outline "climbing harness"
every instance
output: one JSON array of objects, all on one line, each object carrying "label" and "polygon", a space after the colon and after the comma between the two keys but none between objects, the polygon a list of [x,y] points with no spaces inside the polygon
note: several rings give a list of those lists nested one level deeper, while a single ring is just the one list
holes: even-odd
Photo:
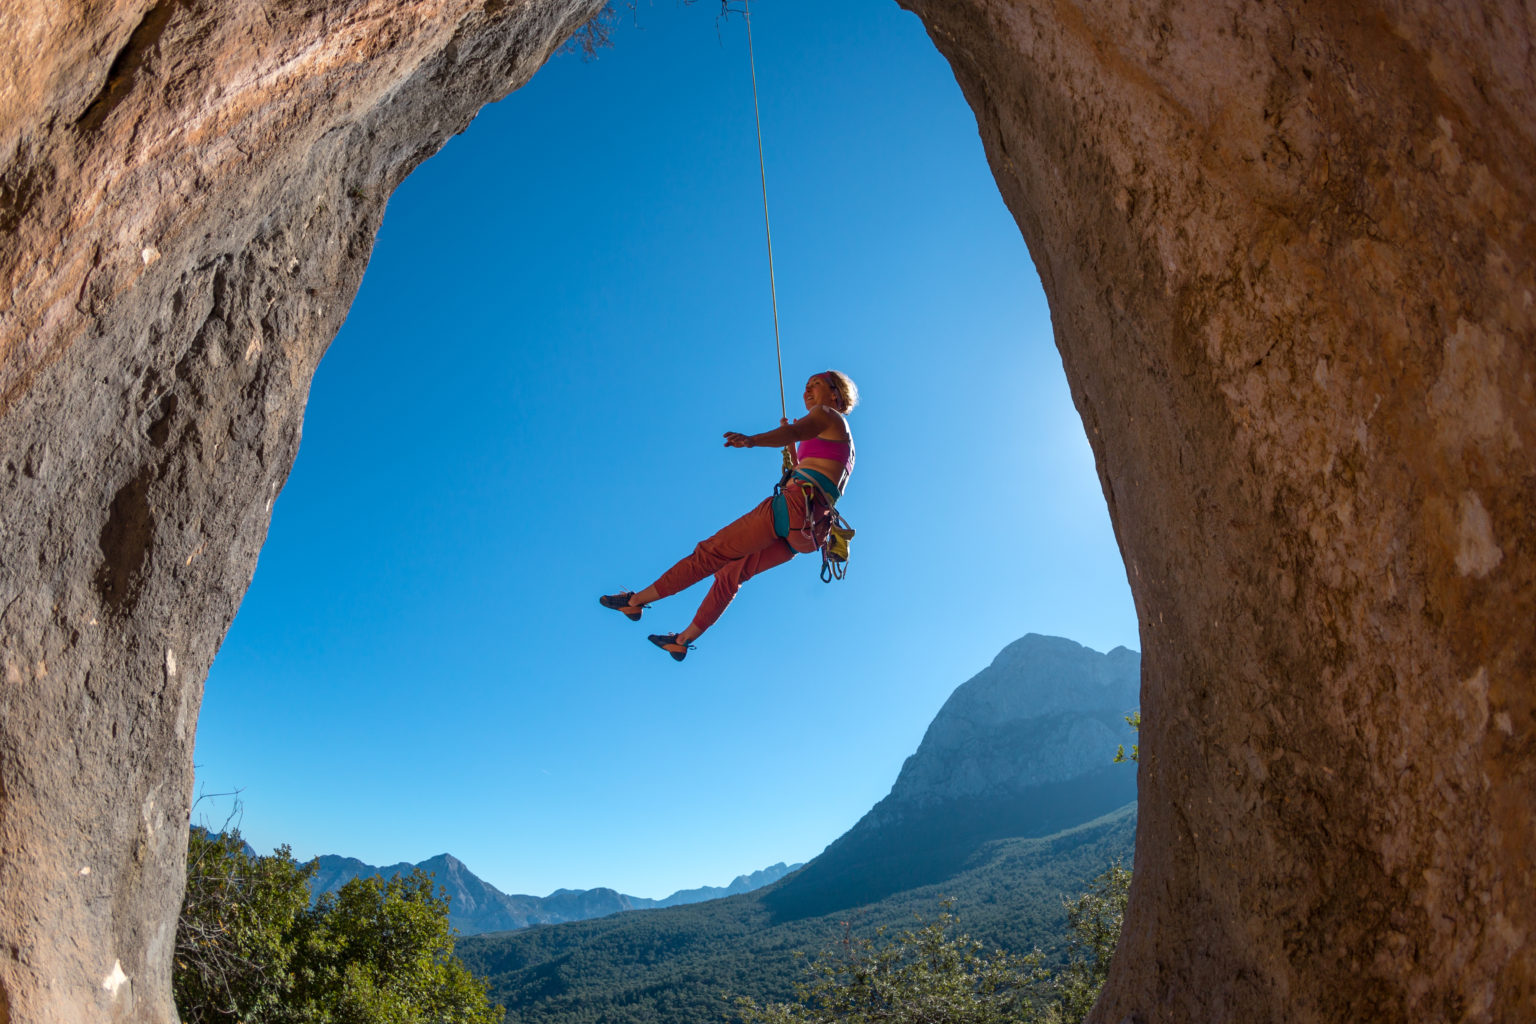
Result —
[{"label": "climbing harness", "polygon": [[[849,542],[855,532],[836,510],[835,505],[841,494],[839,488],[823,474],[810,469],[797,469],[794,448],[790,443],[782,451],[782,476],[774,491],[772,510],[775,534],[803,554],[819,548],[822,554],[821,578],[825,582],[844,579],[849,555]],[[787,404],[784,382],[771,231],[766,183],[766,173],[749,0],[743,0],[743,13],[747,28],[755,125],[758,148],[777,366],[781,403],[781,420],[788,423]],[[788,495],[792,480],[800,492],[805,513],[801,530],[791,530],[788,506]]]},{"label": "climbing harness", "polygon": [[[802,467],[787,472],[774,491],[771,507],[775,534],[786,541],[797,553],[808,553],[819,549],[822,556],[821,577],[824,583],[843,579],[846,574],[851,540],[856,532],[835,508],[841,492],[827,476],[812,468]],[[796,493],[803,513],[801,525],[797,530],[791,524],[789,502],[791,493]]]}]

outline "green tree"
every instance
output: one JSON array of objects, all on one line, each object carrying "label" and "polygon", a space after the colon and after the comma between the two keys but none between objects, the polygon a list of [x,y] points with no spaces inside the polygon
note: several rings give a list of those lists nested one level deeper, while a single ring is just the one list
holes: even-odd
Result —
[{"label": "green tree", "polygon": [[296,958],[297,1002],[313,1015],[296,1019],[352,1024],[499,1024],[502,1008],[489,1006],[484,984],[472,976],[453,955],[455,934],[448,922],[448,900],[437,895],[430,875],[418,868],[409,877],[353,879],[336,893],[323,895],[305,921]]},{"label": "green tree", "polygon": [[1094,1005],[1106,979],[1123,923],[1132,871],[1116,864],[1095,880],[1093,888],[1065,904],[1070,932],[1068,964],[1049,983],[1050,997],[1044,1019],[1047,1024],[1080,1024]]},{"label": "green tree", "polygon": [[936,920],[886,941],[883,928],[870,940],[845,936],[839,948],[819,955],[807,968],[808,980],[795,984],[797,1002],[760,1004],[745,998],[736,999],[736,1013],[744,1024],[1069,1024],[1080,1024],[1092,1007],[1107,976],[1122,922],[1132,872],[1116,865],[1097,878],[1091,890],[1064,903],[1071,935],[1066,966],[1054,974],[1044,967],[1039,949],[1023,957],[1001,951],[985,952],[981,944],[959,932],[951,901],[945,901]]},{"label": "green tree", "polygon": [[937,918],[916,930],[905,932],[891,941],[883,941],[885,929],[878,930],[874,939],[855,939],[847,934],[838,950],[822,954],[808,967],[809,980],[795,985],[798,1002],[761,1005],[750,999],[736,1000],[737,1013],[745,1024],[824,1024],[829,1021],[850,1024],[1000,1024],[1033,1020],[1033,993],[1043,979],[1039,951],[1020,957],[1000,951],[986,952],[980,943],[959,932],[951,901],[945,901]]},{"label": "green tree", "polygon": [[221,1024],[238,1021],[253,1024],[284,1020],[292,986],[291,965],[295,948],[291,936],[309,906],[309,881],[315,867],[295,864],[287,847],[280,847],[272,857],[250,857],[237,830],[215,835],[197,827],[190,832],[187,863],[187,888],[178,923],[173,965],[173,992],[183,1020],[189,1024]]},{"label": "green tree", "polygon": [[215,835],[194,828],[189,839],[187,893],[179,920],[173,971],[173,989],[182,1020],[188,1024],[500,1024],[502,1009],[489,1004],[483,983],[474,978],[453,955],[455,935],[448,922],[448,901],[435,892],[430,875],[418,870],[407,878],[354,880],[311,906],[309,885],[316,864],[298,865],[284,846],[268,857],[249,854],[237,830]]}]

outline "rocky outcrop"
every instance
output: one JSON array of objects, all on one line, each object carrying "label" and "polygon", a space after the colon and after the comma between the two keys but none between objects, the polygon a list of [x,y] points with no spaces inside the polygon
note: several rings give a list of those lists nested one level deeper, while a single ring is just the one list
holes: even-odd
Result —
[{"label": "rocky outcrop", "polygon": [[[882,900],[893,894],[943,882],[961,873],[987,845],[997,840],[1062,834],[1136,802],[1136,772],[1114,759],[1120,746],[1130,747],[1137,739],[1125,719],[1139,701],[1140,657],[1123,646],[1103,655],[1068,639],[1030,634],[1004,648],[990,665],[953,691],[928,728],[917,750],[906,760],[889,794],[793,878],[762,898],[778,920],[814,917]],[[1064,834],[1057,842],[1068,847],[1076,841]]]},{"label": "rocky outcrop", "polygon": [[[907,759],[888,797],[877,808],[914,808],[964,799],[1011,800],[1021,790],[1075,780],[1109,766],[1118,746],[1136,742],[1123,718],[1139,706],[1140,655],[1122,647],[1103,655],[1065,638],[1030,634],[1004,648],[988,667],[956,689],[931,723],[917,751]],[[1135,795],[1127,771],[1116,771],[1127,778],[1127,800]]]},{"label": "rocky outcrop", "polygon": [[[1536,791],[1536,579],[1531,496],[1536,490],[1536,269],[1533,23],[1521,3],[1386,2],[903,0],[922,17],[973,107],[995,176],[1041,271],[1065,367],[1092,444],[1142,622],[1144,715],[1138,879],[1102,1021],[1529,1019],[1536,994],[1536,865],[1531,794]],[[487,102],[518,85],[597,0],[17,1],[0,21],[0,268],[8,298],[0,322],[0,1017],[21,1021],[169,1020],[170,931],[180,887],[193,734],[204,675],[246,586],[295,448],[311,372],[351,301],[389,190]]]},{"label": "rocky outcrop", "polygon": [[1536,629],[1536,226],[1536,75],[1530,7],[1514,2],[1037,2],[904,0],[925,22],[975,111],[993,172],[1041,272],[1068,378],[1092,445],[1141,620],[1144,686],[1136,881],[1114,974],[1095,1016],[1098,1021],[1507,1021],[1536,1019]]},{"label": "rocky outcrop", "polygon": [[45,1024],[175,1020],[168,978],[188,826],[194,732],[205,674],[252,575],[273,502],[295,457],[311,373],[349,308],[391,189],[490,101],[517,87],[598,4],[595,0],[339,0],[281,4],[195,0],[35,0],[6,6],[0,56],[0,275],[7,298],[0,316],[0,911],[0,1020]]}]

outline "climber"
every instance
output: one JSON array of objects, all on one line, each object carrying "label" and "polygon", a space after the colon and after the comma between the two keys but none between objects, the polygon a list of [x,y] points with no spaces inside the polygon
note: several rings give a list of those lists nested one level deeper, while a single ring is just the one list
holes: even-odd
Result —
[{"label": "climber", "polygon": [[690,624],[680,632],[650,635],[649,640],[681,663],[700,635],[715,623],[746,579],[818,547],[825,535],[825,520],[843,491],[854,464],[854,448],[846,416],[858,402],[858,391],[848,375],[831,370],[812,376],[806,384],[803,398],[807,414],[791,423],[784,418],[778,428],[752,435],[730,432],[723,434],[726,448],[783,447],[798,442],[794,457],[777,492],[707,539],[644,590],[601,596],[600,603],[636,622],[652,602],[675,594],[712,574],[714,581]]}]

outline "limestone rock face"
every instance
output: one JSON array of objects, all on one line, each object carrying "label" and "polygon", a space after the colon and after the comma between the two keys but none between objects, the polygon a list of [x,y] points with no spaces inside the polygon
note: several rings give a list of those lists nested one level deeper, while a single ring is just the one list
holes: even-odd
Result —
[{"label": "limestone rock face", "polygon": [[[1536,92],[1532,14],[1517,0],[1170,1],[906,0],[950,62],[975,114],[995,176],[1042,273],[1066,370],[1088,431],[1142,621],[1144,726],[1137,884],[1101,1021],[1508,1021],[1536,1019],[1536,571],[1532,503],[1536,488]],[[170,1021],[169,965],[202,680],[247,584],[295,449],[311,372],[351,301],[390,189],[486,103],[518,85],[599,0],[11,0],[0,22],[0,536],[0,1021]]]},{"label": "limestone rock face", "polygon": [[468,123],[480,106],[518,86],[600,4],[595,0],[320,0],[279,4],[242,0],[17,0],[0,18],[0,421],[0,1021],[52,1024],[171,1020],[170,959],[183,878],[195,728],[205,675],[252,575],[273,502],[296,453],[310,378],[357,289],[388,195],[412,168]]},{"label": "limestone rock face", "polygon": [[1096,1021],[1536,1021],[1536,368],[1536,88],[1531,7],[1517,2],[1108,2],[902,1],[922,17],[974,109],[992,168],[1042,275],[1064,364],[1091,442],[1142,622],[1144,712],[1136,880],[1114,971]]}]

